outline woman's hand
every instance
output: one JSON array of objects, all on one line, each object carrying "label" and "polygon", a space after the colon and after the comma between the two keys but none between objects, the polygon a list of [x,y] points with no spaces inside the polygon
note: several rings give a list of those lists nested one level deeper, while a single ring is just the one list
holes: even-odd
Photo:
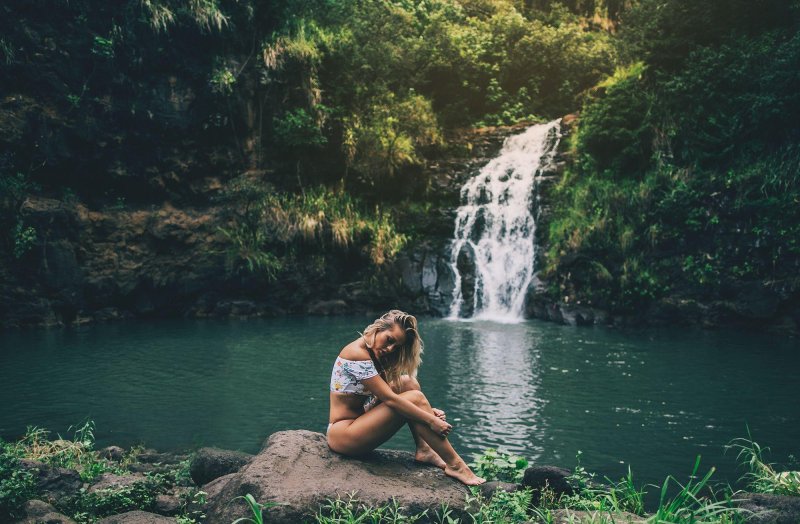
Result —
[{"label": "woman's hand", "polygon": [[446,438],[451,430],[453,426],[437,416],[429,425],[430,429],[435,433],[441,437]]},{"label": "woman's hand", "polygon": [[432,408],[433,414],[437,417],[443,420],[446,420],[446,416],[444,411],[440,409],[436,408]]}]

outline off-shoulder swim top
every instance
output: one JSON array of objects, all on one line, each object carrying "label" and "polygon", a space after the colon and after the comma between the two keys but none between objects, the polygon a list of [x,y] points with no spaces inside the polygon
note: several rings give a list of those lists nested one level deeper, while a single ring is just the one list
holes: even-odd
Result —
[{"label": "off-shoulder swim top", "polygon": [[370,395],[369,391],[365,391],[362,381],[373,377],[380,374],[371,360],[355,361],[337,357],[333,367],[330,385],[330,391],[339,393],[363,395],[366,396]]}]

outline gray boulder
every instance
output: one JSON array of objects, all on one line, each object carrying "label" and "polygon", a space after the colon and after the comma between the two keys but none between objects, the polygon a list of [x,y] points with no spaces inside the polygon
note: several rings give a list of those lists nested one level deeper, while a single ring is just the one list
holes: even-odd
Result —
[{"label": "gray boulder", "polygon": [[50,501],[57,501],[62,498],[74,495],[81,489],[83,483],[78,472],[74,470],[51,466],[38,461],[27,459],[22,459],[19,464],[27,470],[35,471],[37,476],[37,491],[44,496],[45,500]]},{"label": "gray boulder", "polygon": [[136,510],[112,516],[100,520],[97,524],[175,524],[175,519],[157,514]]},{"label": "gray boulder", "polygon": [[217,496],[227,484],[236,474],[235,472],[223,476],[213,480],[207,484],[202,486],[202,491],[207,494],[207,499],[209,500]]},{"label": "gray boulder", "polygon": [[161,515],[174,516],[180,513],[181,507],[181,501],[177,496],[165,494],[160,494],[156,496],[155,505],[155,511]]},{"label": "gray boulder", "polygon": [[95,479],[95,482],[89,487],[88,492],[93,493],[100,490],[128,488],[139,482],[142,482],[146,480],[145,476],[140,474],[122,475],[118,475],[110,473],[104,473]]},{"label": "gray boulder", "polygon": [[553,466],[531,466],[525,470],[521,487],[530,488],[534,491],[533,504],[538,503],[542,490],[546,488],[552,491],[555,495],[556,499],[562,495],[572,495],[575,491],[566,479],[572,474],[569,470]]},{"label": "gray boulder", "polygon": [[108,460],[116,461],[120,461],[125,457],[126,452],[122,447],[112,445],[101,449],[97,452],[100,456]]},{"label": "gray boulder", "polygon": [[242,452],[218,449],[214,448],[201,448],[194,456],[190,464],[190,475],[192,479],[198,486],[206,484],[213,480],[228,474],[236,472],[243,466],[248,463],[253,456]]},{"label": "gray boulder", "polygon": [[291,524],[311,519],[328,500],[348,499],[351,494],[361,502],[370,506],[385,505],[394,499],[409,513],[418,513],[428,509],[430,516],[444,503],[453,510],[453,517],[463,516],[468,489],[459,482],[446,476],[440,469],[415,462],[412,453],[392,450],[375,451],[356,459],[339,455],[329,450],[324,434],[302,431],[281,431],[272,435],[260,453],[238,472],[226,480],[224,487],[209,498],[207,512],[208,522],[231,522],[240,517],[248,516],[250,509],[243,501],[234,499],[249,493],[260,503],[274,502],[282,505],[265,510],[265,520],[273,524]]},{"label": "gray boulder", "polygon": [[733,497],[737,500],[738,507],[746,510],[749,514],[747,520],[748,524],[795,524],[800,523],[800,497],[777,495],[758,493],[745,493],[740,496]]},{"label": "gray boulder", "polygon": [[489,482],[486,482],[478,487],[479,488],[481,495],[484,499],[490,499],[494,494],[498,490],[509,492],[509,493],[517,491],[520,487],[519,485],[512,483],[496,481]]},{"label": "gray boulder", "polygon": [[24,507],[26,516],[23,520],[18,520],[16,524],[38,524],[42,523],[51,524],[76,524],[73,520],[66,516],[57,512],[53,506],[41,500],[30,500],[26,502]]}]

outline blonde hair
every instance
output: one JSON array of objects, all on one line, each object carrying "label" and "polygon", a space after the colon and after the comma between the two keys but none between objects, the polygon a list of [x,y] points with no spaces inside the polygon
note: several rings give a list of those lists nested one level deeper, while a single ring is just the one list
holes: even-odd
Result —
[{"label": "blonde hair", "polygon": [[402,375],[408,375],[415,378],[422,361],[421,357],[424,348],[424,344],[418,332],[417,321],[414,316],[399,310],[390,310],[366,327],[361,334],[368,348],[372,349],[376,337],[379,332],[391,329],[396,324],[402,328],[405,334],[405,341],[403,345],[386,357],[382,358],[381,362],[386,372],[386,381],[395,385]]}]

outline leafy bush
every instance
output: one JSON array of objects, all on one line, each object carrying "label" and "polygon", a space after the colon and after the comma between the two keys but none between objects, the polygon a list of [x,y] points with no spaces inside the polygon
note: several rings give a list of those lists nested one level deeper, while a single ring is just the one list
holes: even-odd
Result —
[{"label": "leafy bush", "polygon": [[305,254],[307,261],[313,261],[314,255],[333,252],[345,253],[356,252],[376,266],[380,266],[395,256],[406,243],[406,236],[397,231],[390,214],[379,209],[371,211],[362,203],[343,191],[335,191],[322,187],[310,188],[299,194],[272,192],[267,186],[243,176],[231,182],[224,197],[226,202],[235,203],[231,227],[219,228],[229,242],[228,255],[229,269],[235,272],[243,271],[263,275],[268,281],[276,278],[284,266],[298,251]]},{"label": "leafy bush", "polygon": [[488,481],[498,480],[508,482],[518,482],[522,480],[525,470],[528,466],[528,460],[522,457],[510,454],[504,451],[491,448],[488,448],[481,454],[474,455],[474,462],[469,465],[478,476],[484,478]]},{"label": "leafy bush", "polygon": [[576,148],[581,156],[580,161],[584,170],[598,172],[608,172],[610,176],[618,176],[639,172],[648,165],[652,151],[652,125],[648,118],[652,102],[643,80],[646,68],[643,63],[639,62],[625,68],[619,68],[613,75],[597,85],[585,104],[581,116],[580,126],[576,134]]},{"label": "leafy bush", "polygon": [[153,511],[157,495],[165,492],[166,480],[162,474],[147,474],[145,480],[136,482],[129,486],[103,489],[88,493],[84,488],[78,495],[58,502],[57,508],[66,514],[71,515],[81,524],[94,522],[98,518],[135,510]]},{"label": "leafy bush", "polygon": [[5,521],[23,517],[23,507],[26,501],[32,499],[37,495],[36,484],[36,478],[33,472],[23,468],[19,464],[19,458],[13,445],[8,444],[0,440],[0,520]]}]

